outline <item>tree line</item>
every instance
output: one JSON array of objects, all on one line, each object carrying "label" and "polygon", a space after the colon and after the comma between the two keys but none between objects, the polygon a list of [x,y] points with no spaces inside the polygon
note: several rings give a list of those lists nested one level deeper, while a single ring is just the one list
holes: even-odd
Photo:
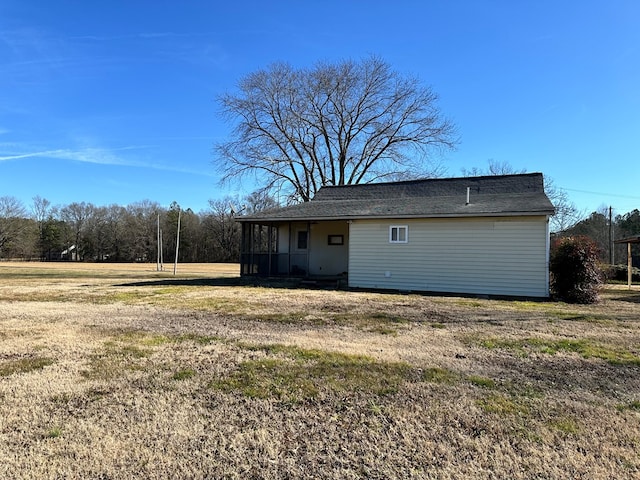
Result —
[{"label": "tree line", "polygon": [[[636,209],[623,214],[610,215],[609,208],[603,207],[578,221],[558,235],[563,236],[585,236],[591,238],[597,246],[600,260],[604,263],[610,263],[613,256],[613,264],[626,264],[627,252],[627,245],[611,243],[615,240],[632,237],[640,235],[640,210]],[[634,259],[633,265],[637,267],[640,263],[640,249],[637,244],[632,246],[632,255]]]},{"label": "tree line", "polygon": [[[177,220],[180,213],[180,237],[179,262],[235,262],[239,259],[240,230],[235,218],[237,213],[248,214],[279,206],[268,194],[255,192],[241,199],[228,197],[218,200],[209,200],[207,209],[197,213],[189,208],[183,209],[174,201],[167,209],[154,201],[146,200],[123,206],[118,205],[98,206],[85,202],[77,202],[55,207],[46,199],[36,196],[28,207],[17,199],[9,196],[0,197],[0,259],[14,259],[52,261],[153,262],[157,260],[158,244],[158,225],[162,234],[162,250],[169,263],[175,258]],[[557,232],[557,236],[588,236],[598,245],[601,261],[609,263],[613,246],[615,263],[626,263],[626,249],[625,245],[612,245],[611,240],[640,235],[640,209],[610,217],[606,208],[602,209],[578,220],[571,226]],[[633,257],[640,255],[639,246],[633,246]]]},{"label": "tree line", "polygon": [[100,206],[85,202],[76,202],[66,205],[54,206],[46,198],[34,197],[31,205],[25,205],[18,199],[8,196],[0,197],[0,258],[49,261],[67,260],[75,261],[128,262],[145,262],[156,261],[158,249],[158,229],[161,233],[163,254],[165,259],[173,262],[176,247],[177,219],[180,214],[180,244],[178,262],[237,262],[239,255],[240,234],[238,225],[234,219],[236,205],[242,204],[242,213],[253,213],[276,205],[275,201],[269,196],[253,193],[242,199],[228,197],[218,200],[210,200],[207,209],[197,213],[189,208],[183,209],[174,201],[167,209],[156,202],[145,200],[125,206],[118,205]]}]

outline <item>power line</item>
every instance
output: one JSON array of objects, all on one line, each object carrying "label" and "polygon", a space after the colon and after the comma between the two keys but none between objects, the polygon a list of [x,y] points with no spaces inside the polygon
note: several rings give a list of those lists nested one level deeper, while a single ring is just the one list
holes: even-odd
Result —
[{"label": "power line", "polygon": [[640,196],[636,196],[619,194],[607,193],[601,192],[597,192],[582,190],[566,188],[560,188],[563,190],[573,192],[589,194],[596,195],[621,198],[636,200],[640,200]]}]

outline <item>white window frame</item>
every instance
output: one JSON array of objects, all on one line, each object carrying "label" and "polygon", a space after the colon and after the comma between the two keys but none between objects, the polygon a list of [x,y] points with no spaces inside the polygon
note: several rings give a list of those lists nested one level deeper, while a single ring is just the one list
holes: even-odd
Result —
[{"label": "white window frame", "polygon": [[[396,244],[404,244],[408,243],[408,225],[391,225],[389,228],[389,243]],[[394,240],[394,231],[396,235]],[[404,231],[404,235],[400,233]],[[403,235],[405,239],[402,239]]]}]

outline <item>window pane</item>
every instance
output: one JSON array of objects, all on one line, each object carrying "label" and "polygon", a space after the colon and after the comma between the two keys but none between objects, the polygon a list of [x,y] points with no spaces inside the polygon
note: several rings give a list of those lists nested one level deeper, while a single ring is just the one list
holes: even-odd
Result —
[{"label": "window pane", "polygon": [[307,231],[298,231],[297,246],[298,249],[302,250],[307,249]]},{"label": "window pane", "polygon": [[408,226],[389,226],[389,243],[408,243]]}]

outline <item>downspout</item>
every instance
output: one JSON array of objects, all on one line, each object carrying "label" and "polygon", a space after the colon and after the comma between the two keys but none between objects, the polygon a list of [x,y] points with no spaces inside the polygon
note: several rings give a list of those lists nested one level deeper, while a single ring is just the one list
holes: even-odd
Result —
[{"label": "downspout", "polygon": [[347,263],[347,287],[351,286],[350,285],[351,275],[351,270],[350,266],[351,260],[351,228],[353,221],[348,219],[347,224],[348,228],[347,235],[348,236],[347,243],[348,241],[347,248],[347,256],[348,254]]},{"label": "downspout", "polygon": [[267,246],[268,252],[267,256],[268,260],[268,269],[267,267],[268,276],[271,277],[272,273],[272,240],[273,228],[272,224],[269,224],[268,227],[268,233],[267,231],[268,239]]}]

